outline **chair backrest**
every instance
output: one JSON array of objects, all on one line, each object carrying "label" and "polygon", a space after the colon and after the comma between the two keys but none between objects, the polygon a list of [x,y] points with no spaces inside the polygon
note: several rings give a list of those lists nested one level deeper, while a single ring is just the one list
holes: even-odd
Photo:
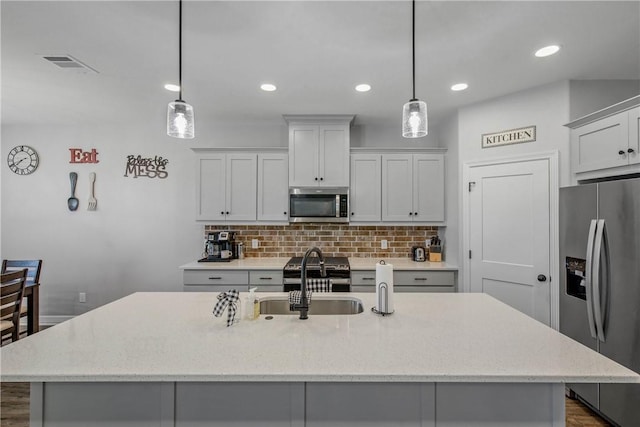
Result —
[{"label": "chair backrest", "polygon": [[28,269],[21,269],[23,270],[0,274],[0,318],[7,318],[6,322],[12,323],[8,328],[2,327],[2,336],[11,333],[14,341],[18,339],[19,335],[19,326],[20,310],[22,302],[25,284],[27,279]]},{"label": "chair backrest", "polygon": [[3,273],[25,269],[28,269],[27,283],[39,283],[39,279],[42,265],[42,260],[6,260],[6,259],[2,261],[1,273]]}]

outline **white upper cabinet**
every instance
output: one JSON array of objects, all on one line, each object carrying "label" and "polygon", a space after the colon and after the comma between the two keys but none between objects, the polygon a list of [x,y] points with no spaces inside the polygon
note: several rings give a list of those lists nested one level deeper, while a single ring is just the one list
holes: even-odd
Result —
[{"label": "white upper cabinet", "polygon": [[445,196],[444,191],[444,156],[439,154],[413,154],[413,202],[414,210],[413,221],[426,222],[440,222],[445,220],[444,203]]},{"label": "white upper cabinet", "polygon": [[288,222],[288,158],[287,154],[258,154],[258,196],[257,217],[258,221],[275,221]]},{"label": "white upper cabinet", "polygon": [[284,116],[289,124],[289,187],[349,187],[349,177],[350,122],[353,120],[353,116]]},{"label": "white upper cabinet", "polygon": [[571,128],[571,169],[578,179],[589,179],[607,176],[640,172],[639,133],[640,107],[632,105],[640,103],[640,96],[639,96],[576,120],[566,125]]},{"label": "white upper cabinet", "polygon": [[444,154],[382,154],[382,222],[416,222],[441,223],[445,221],[444,204]]},{"label": "white upper cabinet", "polygon": [[351,154],[351,172],[349,201],[350,207],[350,221],[357,222],[380,222],[381,218],[381,154]]},{"label": "white upper cabinet", "polygon": [[212,221],[256,221],[256,189],[257,168],[256,154],[247,154],[241,153],[235,154],[214,153],[216,154],[203,154],[198,157],[197,186],[197,210],[196,219]]},{"label": "white upper cabinet", "polygon": [[413,155],[410,154],[382,155],[382,220],[386,221],[401,222],[413,220]]}]

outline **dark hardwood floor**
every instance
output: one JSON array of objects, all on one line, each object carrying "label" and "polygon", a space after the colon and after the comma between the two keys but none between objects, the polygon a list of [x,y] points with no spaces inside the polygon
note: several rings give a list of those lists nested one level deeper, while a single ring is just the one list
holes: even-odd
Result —
[{"label": "dark hardwood floor", "polygon": [[[0,383],[0,427],[29,427],[29,383]],[[566,427],[604,427],[611,425],[600,418],[589,409],[578,401],[566,398]]]}]

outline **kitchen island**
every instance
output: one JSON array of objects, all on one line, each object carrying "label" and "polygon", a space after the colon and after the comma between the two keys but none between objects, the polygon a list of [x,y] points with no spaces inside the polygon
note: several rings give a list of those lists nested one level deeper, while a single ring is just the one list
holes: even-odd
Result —
[{"label": "kitchen island", "polygon": [[[226,327],[226,315],[216,319],[211,312],[217,300],[215,293],[136,293],[0,349],[2,381],[31,381],[32,426],[85,425],[188,426],[205,425],[264,426],[433,425],[442,426],[485,425],[564,425],[564,382],[640,382],[640,376],[485,294],[396,294],[394,315],[382,317],[372,314],[375,294],[314,294],[313,298],[361,298],[365,311],[354,315],[312,315],[304,321],[293,315],[264,316]],[[283,293],[261,294],[265,297],[285,297]]]}]

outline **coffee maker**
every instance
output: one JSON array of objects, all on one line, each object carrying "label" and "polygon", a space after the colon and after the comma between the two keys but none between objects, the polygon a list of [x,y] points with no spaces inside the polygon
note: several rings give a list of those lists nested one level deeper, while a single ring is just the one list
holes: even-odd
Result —
[{"label": "coffee maker", "polygon": [[204,254],[204,258],[199,261],[206,262],[229,262],[236,257],[234,252],[235,248],[235,237],[236,233],[231,231],[219,231],[208,233],[207,238],[205,241]]},{"label": "coffee maker", "polygon": [[413,246],[412,249],[412,257],[413,261],[422,262],[426,261],[426,251],[424,247],[420,246]]}]

